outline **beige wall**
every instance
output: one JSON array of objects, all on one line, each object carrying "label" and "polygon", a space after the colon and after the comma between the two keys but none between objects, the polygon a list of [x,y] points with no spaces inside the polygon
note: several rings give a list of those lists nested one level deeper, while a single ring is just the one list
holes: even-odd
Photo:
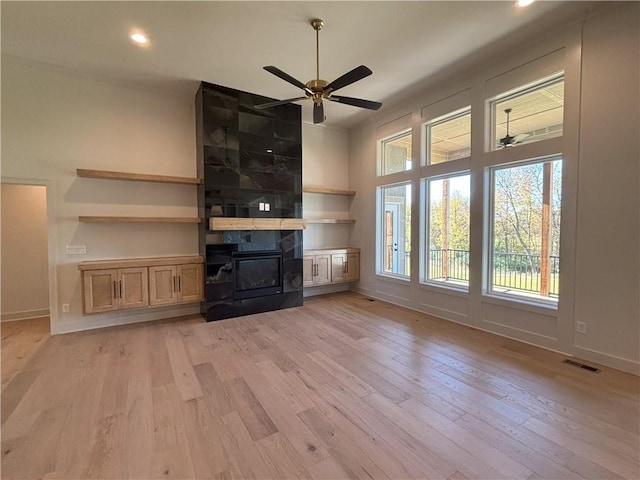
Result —
[{"label": "beige wall", "polygon": [[[348,132],[343,130],[324,126],[304,123],[303,128],[303,185],[314,186],[345,190],[349,188],[349,145]],[[319,194],[304,194],[303,200],[304,210],[303,214],[304,218],[348,218],[351,198],[347,196]],[[327,247],[343,247],[349,245],[351,229],[350,225],[338,224],[309,224],[303,233],[304,248],[309,249]]]},{"label": "beige wall", "polygon": [[[472,70],[459,69],[455,75],[429,87],[395,107],[387,106],[366,122],[350,132],[350,186],[358,192],[351,208],[351,216],[357,220],[351,238],[352,246],[361,247],[361,280],[357,288],[363,293],[458,322],[629,371],[640,373],[639,244],[639,109],[639,5],[636,1],[604,6],[599,13],[567,27],[560,33],[540,37]],[[419,138],[425,113],[442,105],[453,111],[456,98],[466,95],[472,108],[472,154],[470,159],[458,162],[461,170],[470,170],[472,175],[471,248],[471,282],[468,294],[422,284],[416,275],[409,281],[377,275],[375,269],[375,188],[386,181],[376,177],[376,143],[378,139],[409,126],[414,130],[414,166],[419,163]],[[527,152],[527,159],[563,151],[563,199],[561,247],[561,298],[557,309],[489,297],[482,292],[482,252],[485,246],[483,201],[485,197],[484,172],[488,165],[516,160],[516,153]],[[484,152],[485,102],[490,96],[547,75],[559,66],[565,69],[565,129],[563,137],[495,152]],[[389,183],[409,179],[415,184],[414,205],[420,204],[419,183],[424,171],[419,167],[407,174],[397,174]],[[414,253],[418,251],[421,215],[415,210],[412,222]],[[575,332],[576,321],[587,322],[586,334]],[[419,269],[418,255],[412,255],[412,272]]]},{"label": "beige wall", "polygon": [[[197,312],[198,306],[135,310],[88,316],[82,315],[81,278],[76,265],[83,260],[198,254],[198,237],[196,224],[86,224],[77,222],[80,215],[165,216],[197,216],[196,189],[191,186],[88,179],[75,176],[76,168],[98,169],[183,176],[196,176],[194,98],[176,96],[110,83],[25,61],[2,57],[2,182],[14,180],[48,184],[49,226],[52,300],[51,305],[51,330],[56,333],[167,317]],[[66,245],[86,245],[87,255],[66,255]],[[62,304],[70,304],[69,313],[62,312]]]},{"label": "beige wall", "polygon": [[640,190],[639,186],[640,178],[640,4],[636,3],[630,7],[617,9],[592,21],[586,22],[583,34],[583,77],[581,103],[578,212],[575,313],[576,319],[587,323],[587,334],[576,336],[575,342],[581,356],[608,355],[638,361],[640,340]]},{"label": "beige wall", "polygon": [[29,318],[48,315],[49,309],[46,190],[44,186],[1,184],[1,265],[1,304],[2,320]]}]

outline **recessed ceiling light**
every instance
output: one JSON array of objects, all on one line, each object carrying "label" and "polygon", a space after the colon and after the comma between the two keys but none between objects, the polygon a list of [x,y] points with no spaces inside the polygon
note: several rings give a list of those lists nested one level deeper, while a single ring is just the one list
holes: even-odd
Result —
[{"label": "recessed ceiling light", "polygon": [[515,4],[519,7],[524,7],[530,5],[535,1],[533,0],[517,0]]},{"label": "recessed ceiling light", "polygon": [[141,45],[145,45],[149,42],[148,38],[145,34],[140,32],[137,32],[130,35],[131,40],[135,43]]}]

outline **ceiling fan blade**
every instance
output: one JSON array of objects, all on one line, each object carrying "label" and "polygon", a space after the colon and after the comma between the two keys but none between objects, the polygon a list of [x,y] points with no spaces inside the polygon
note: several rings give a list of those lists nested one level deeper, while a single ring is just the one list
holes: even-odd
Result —
[{"label": "ceiling fan blade", "polygon": [[286,99],[284,100],[271,102],[263,104],[257,105],[256,104],[254,108],[259,110],[262,109],[272,108],[273,107],[290,103],[301,100],[307,99],[309,97],[298,97],[296,98]]},{"label": "ceiling fan blade", "polygon": [[376,110],[381,109],[382,103],[373,101],[355,98],[342,96],[331,96],[327,99],[335,102],[349,105],[372,110]]},{"label": "ceiling fan blade", "polygon": [[330,83],[323,89],[326,92],[332,92],[356,82],[374,73],[367,67],[363,65],[357,67],[341,76]]},{"label": "ceiling fan blade", "polygon": [[264,69],[270,73],[293,85],[306,91],[308,90],[305,84],[286,73],[274,66],[265,66]]},{"label": "ceiling fan blade", "polygon": [[325,119],[324,114],[323,102],[317,103],[314,102],[313,113],[313,118],[314,124],[318,124],[323,123]]},{"label": "ceiling fan blade", "polygon": [[519,133],[521,134],[516,134],[513,139],[513,143],[520,143],[526,138],[530,136],[529,134],[525,133]]}]

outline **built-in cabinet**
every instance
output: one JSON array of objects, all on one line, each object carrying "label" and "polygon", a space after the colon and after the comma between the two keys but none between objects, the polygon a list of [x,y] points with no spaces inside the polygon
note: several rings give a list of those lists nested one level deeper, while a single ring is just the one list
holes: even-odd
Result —
[{"label": "built-in cabinet", "polygon": [[155,306],[200,301],[203,296],[203,266],[200,264],[188,264],[186,265],[169,265],[149,267],[149,304]]},{"label": "built-in cabinet", "polygon": [[328,249],[305,250],[303,260],[303,269],[304,287],[309,287],[358,281],[359,280],[360,252],[358,248],[332,248]]},{"label": "built-in cabinet", "polygon": [[360,256],[359,252],[352,252],[346,251],[342,253],[331,254],[331,270],[332,274],[331,279],[332,283],[350,282],[359,280],[360,260]]},{"label": "built-in cabinet", "polygon": [[312,251],[305,251],[303,258],[303,287],[309,287],[328,284],[332,282],[331,271],[331,255],[323,253],[313,254]]},{"label": "built-in cabinet", "polygon": [[81,262],[78,267],[82,276],[83,298],[83,311],[87,314],[93,314],[119,310],[186,303],[199,302],[203,300],[203,258],[199,256],[180,256]]},{"label": "built-in cabinet", "polygon": [[148,273],[147,268],[131,268],[90,270],[84,273],[83,277],[84,299],[84,313],[98,313],[116,310],[144,307],[149,305],[148,284]]}]

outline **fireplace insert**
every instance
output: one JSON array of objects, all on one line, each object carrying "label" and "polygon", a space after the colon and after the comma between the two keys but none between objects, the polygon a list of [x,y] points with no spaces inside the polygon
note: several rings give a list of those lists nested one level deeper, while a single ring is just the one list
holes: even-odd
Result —
[{"label": "fireplace insert", "polygon": [[234,299],[242,299],[281,294],[283,282],[282,253],[279,251],[249,251],[245,252],[233,252],[233,269]]}]

